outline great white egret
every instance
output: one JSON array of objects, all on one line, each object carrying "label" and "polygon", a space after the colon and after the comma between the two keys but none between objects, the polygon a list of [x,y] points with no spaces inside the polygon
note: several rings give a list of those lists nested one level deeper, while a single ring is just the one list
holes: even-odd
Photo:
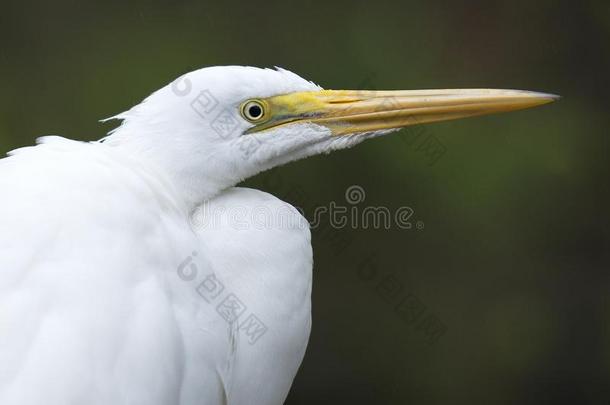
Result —
[{"label": "great white egret", "polygon": [[[18,149],[0,162],[0,403],[4,405],[131,404],[153,405],[230,404],[279,404],[284,401],[305,352],[311,325],[312,254],[309,229],[295,209],[265,192],[235,187],[237,183],[262,171],[295,160],[356,145],[366,139],[390,133],[405,126],[533,107],[556,100],[553,95],[509,90],[327,91],[287,70],[231,66],[199,69],[160,89],[132,109],[115,117],[123,123],[101,142],[85,143],[57,137],[41,138],[37,146]],[[281,212],[293,225],[270,221],[265,227],[253,226],[251,213],[263,206],[271,216]],[[246,212],[236,224],[232,212]]]}]

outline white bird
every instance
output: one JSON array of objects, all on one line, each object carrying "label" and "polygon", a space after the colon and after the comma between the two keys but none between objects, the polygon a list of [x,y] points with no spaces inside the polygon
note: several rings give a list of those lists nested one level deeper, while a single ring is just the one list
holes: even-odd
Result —
[{"label": "white bird", "polygon": [[530,107],[556,100],[555,95],[507,90],[326,91],[288,71],[231,66],[199,69],[160,89],[132,109],[115,117],[123,123],[100,142],[86,143],[58,137],[42,137],[36,146],[18,149],[0,162],[0,405],[106,405],[283,404],[306,350],[311,324],[312,253],[308,225],[295,208],[264,192],[235,187],[239,182],[262,171],[295,160],[348,147],[405,126]]}]

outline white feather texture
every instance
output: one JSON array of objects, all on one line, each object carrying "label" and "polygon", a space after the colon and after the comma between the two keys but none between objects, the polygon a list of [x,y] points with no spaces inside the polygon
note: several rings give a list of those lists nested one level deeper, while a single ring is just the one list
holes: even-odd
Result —
[{"label": "white feather texture", "polygon": [[[0,404],[221,404],[228,396],[230,404],[282,403],[304,353],[310,328],[311,252],[309,231],[297,211],[271,196],[254,190],[231,188],[210,201],[191,222],[181,203],[157,180],[136,163],[102,144],[88,144],[56,138],[0,161],[0,186],[5,192],[0,208],[0,231],[0,331]],[[248,310],[263,322],[268,331],[252,345],[241,330],[231,339],[231,326],[216,310],[221,301],[209,302],[196,289],[212,273]],[[289,220],[260,226],[252,223],[256,210],[262,209]],[[192,256],[197,275],[191,280],[178,272],[181,262]],[[236,224],[229,216],[238,211],[244,220]]]},{"label": "white feather texture", "polygon": [[188,86],[188,97],[172,83],[153,94],[141,104],[116,117],[123,123],[102,142],[84,143],[57,137],[43,138],[37,146],[20,149],[0,161],[0,318],[0,405],[151,405],[282,404],[305,352],[311,324],[312,255],[308,225],[295,209],[266,193],[234,187],[241,180],[273,166],[360,142],[364,137],[332,138],[328,129],[312,124],[290,125],[251,135],[260,145],[246,160],[241,152],[248,137],[240,136],[252,125],[237,116],[235,133],[220,137],[211,130],[213,116],[203,117],[192,109],[193,96],[206,91],[213,95],[219,111],[234,111],[246,99],[320,88],[287,71],[237,67],[218,67],[199,70],[178,79]]}]

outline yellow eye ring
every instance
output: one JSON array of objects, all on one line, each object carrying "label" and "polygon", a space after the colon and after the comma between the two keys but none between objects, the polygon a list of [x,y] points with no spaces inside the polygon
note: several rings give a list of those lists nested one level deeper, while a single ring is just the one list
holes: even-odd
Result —
[{"label": "yellow eye ring", "polygon": [[266,115],[265,106],[263,103],[257,100],[251,100],[246,102],[242,106],[241,111],[241,115],[247,120],[253,123],[262,121]]}]

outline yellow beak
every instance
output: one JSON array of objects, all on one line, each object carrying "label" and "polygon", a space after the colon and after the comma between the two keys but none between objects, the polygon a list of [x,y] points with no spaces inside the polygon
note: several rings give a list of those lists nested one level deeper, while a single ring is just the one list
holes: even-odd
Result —
[{"label": "yellow beak", "polygon": [[458,89],[454,90],[375,91],[327,90],[287,94],[258,100],[267,111],[263,119],[247,132],[256,132],[286,124],[308,122],[328,127],[334,135],[346,135],[365,132],[400,128],[414,125],[511,111],[533,107],[556,101],[559,97],[555,95],[525,91],[484,89]]}]

